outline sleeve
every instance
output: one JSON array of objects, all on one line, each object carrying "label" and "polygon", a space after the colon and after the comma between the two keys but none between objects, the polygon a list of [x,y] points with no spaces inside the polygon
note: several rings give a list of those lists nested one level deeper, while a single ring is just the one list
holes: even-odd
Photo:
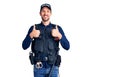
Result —
[{"label": "sleeve", "polygon": [[63,48],[67,50],[69,50],[70,46],[70,44],[65,35],[64,32],[60,26],[58,26],[59,31],[62,35],[62,38],[60,39],[60,43]]},{"label": "sleeve", "polygon": [[33,30],[33,26],[31,26],[25,38],[22,43],[22,47],[25,51],[28,47],[29,49],[30,43],[31,45],[32,40],[29,35],[32,31]]}]

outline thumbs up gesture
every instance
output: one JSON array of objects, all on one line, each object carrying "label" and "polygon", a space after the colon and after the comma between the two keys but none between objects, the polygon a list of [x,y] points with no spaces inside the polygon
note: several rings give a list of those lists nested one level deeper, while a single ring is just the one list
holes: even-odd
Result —
[{"label": "thumbs up gesture", "polygon": [[59,41],[62,37],[62,34],[59,32],[58,27],[56,24],[56,29],[52,29],[52,36],[59,39]]},{"label": "thumbs up gesture", "polygon": [[31,31],[30,35],[31,38],[35,38],[39,37],[40,34],[40,30],[36,30],[36,28],[34,24],[32,32]]}]

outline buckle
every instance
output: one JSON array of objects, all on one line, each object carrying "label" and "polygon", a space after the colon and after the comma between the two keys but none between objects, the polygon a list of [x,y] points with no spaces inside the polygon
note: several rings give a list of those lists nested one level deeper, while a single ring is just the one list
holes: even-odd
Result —
[{"label": "buckle", "polygon": [[35,67],[38,68],[38,69],[43,67],[43,65],[41,61],[40,61],[36,63]]}]

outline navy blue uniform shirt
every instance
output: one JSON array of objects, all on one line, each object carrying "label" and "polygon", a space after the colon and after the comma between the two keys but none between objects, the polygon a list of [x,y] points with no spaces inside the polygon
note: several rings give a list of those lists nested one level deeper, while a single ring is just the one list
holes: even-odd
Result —
[{"label": "navy blue uniform shirt", "polygon": [[[58,29],[61,34],[62,34],[62,38],[59,40],[62,47],[67,50],[71,47],[70,46],[69,42],[66,37],[64,33],[64,32],[60,26],[58,26]],[[22,47],[25,51],[28,47],[29,49],[30,43],[31,45],[32,39],[29,37],[31,36],[29,36],[33,29],[33,26],[31,26],[25,38],[22,43]],[[45,26],[47,28],[53,27],[52,26],[51,22],[50,24],[46,26],[41,22],[40,24],[43,28],[44,30]]]},{"label": "navy blue uniform shirt", "polygon": [[[62,35],[62,38],[60,39],[60,43],[64,49],[68,50],[70,47],[69,41],[67,39],[61,27],[59,25],[58,27],[59,31]],[[32,41],[33,40],[29,37],[31,36],[29,36],[33,29],[33,26],[31,26],[25,38],[22,43],[22,47],[24,50],[28,48],[29,48],[30,45]],[[42,25],[43,27],[47,27],[50,28],[48,27],[53,25],[50,23],[50,24],[46,26],[41,23],[39,24]]]}]

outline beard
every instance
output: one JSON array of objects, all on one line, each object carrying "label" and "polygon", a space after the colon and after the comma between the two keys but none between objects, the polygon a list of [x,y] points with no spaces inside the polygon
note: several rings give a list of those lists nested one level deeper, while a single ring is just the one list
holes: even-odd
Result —
[{"label": "beard", "polygon": [[45,22],[49,21],[49,18],[46,19],[42,17],[42,21]]}]

